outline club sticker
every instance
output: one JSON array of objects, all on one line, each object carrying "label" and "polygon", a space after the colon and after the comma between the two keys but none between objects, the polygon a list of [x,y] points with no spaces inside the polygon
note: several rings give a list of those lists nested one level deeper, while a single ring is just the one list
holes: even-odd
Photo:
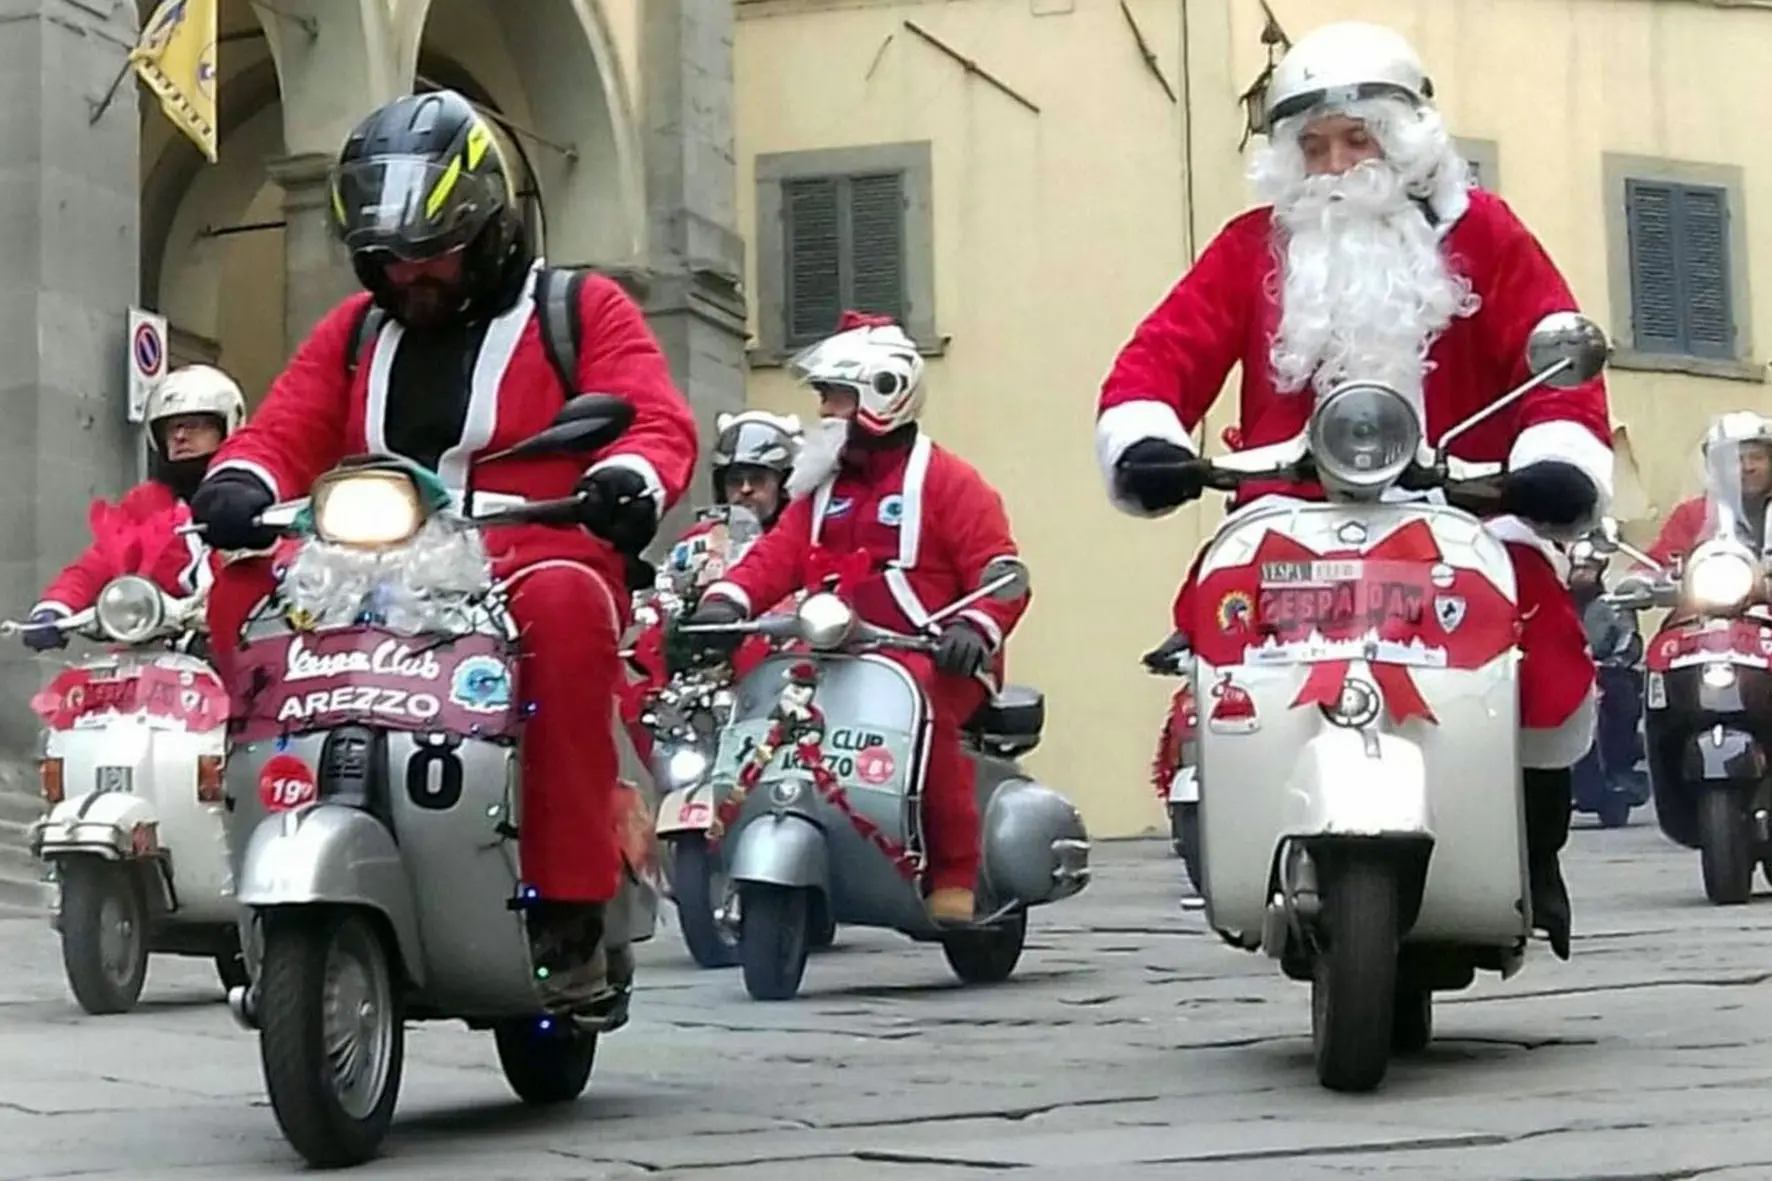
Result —
[{"label": "club sticker", "polygon": [[299,758],[288,754],[278,754],[265,761],[259,777],[259,798],[265,809],[271,812],[287,811],[313,803],[317,798],[317,781],[313,770]]},{"label": "club sticker", "polygon": [[895,761],[890,751],[881,746],[874,746],[860,752],[855,758],[855,774],[861,781],[876,786],[885,784],[892,776],[895,770]]},{"label": "club sticker", "polygon": [[511,681],[506,664],[496,658],[485,656],[472,656],[461,662],[453,673],[450,691],[450,700],[468,710],[477,713],[499,713],[511,708]]},{"label": "club sticker", "polygon": [[905,509],[903,496],[899,494],[892,494],[882,499],[879,505],[877,518],[880,524],[890,527],[899,527],[903,521]]},{"label": "club sticker", "polygon": [[1249,734],[1259,729],[1259,722],[1253,698],[1247,690],[1233,683],[1230,673],[1225,673],[1209,692],[1214,702],[1206,722],[1213,732],[1227,734]]},{"label": "club sticker", "polygon": [[1216,617],[1219,628],[1225,632],[1248,627],[1251,622],[1250,617],[1255,605],[1253,598],[1246,592],[1234,589],[1223,597],[1217,607]]}]

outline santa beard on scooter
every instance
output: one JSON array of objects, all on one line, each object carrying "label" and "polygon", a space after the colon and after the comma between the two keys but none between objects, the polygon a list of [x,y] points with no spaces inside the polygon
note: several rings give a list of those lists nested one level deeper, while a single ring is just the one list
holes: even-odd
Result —
[{"label": "santa beard on scooter", "polygon": [[[1454,318],[1472,316],[1480,303],[1468,280],[1449,266],[1427,208],[1467,181],[1468,171],[1433,110],[1417,110],[1398,99],[1378,98],[1354,103],[1335,113],[1361,121],[1382,152],[1339,174],[1312,175],[1299,139],[1307,123],[1326,114],[1318,110],[1282,123],[1252,164],[1250,177],[1258,196],[1272,204],[1281,260],[1280,321],[1268,356],[1277,390],[1318,398],[1348,379],[1383,380],[1410,398],[1425,422],[1422,388],[1429,348]],[[1571,907],[1557,857],[1568,835],[1572,796],[1571,769],[1525,769],[1528,860],[1534,925],[1548,932],[1554,953],[1568,959]]]},{"label": "santa beard on scooter", "polygon": [[867,436],[846,417],[828,416],[820,419],[815,427],[805,432],[801,449],[787,479],[786,490],[790,499],[798,499],[811,494],[823,483],[835,474],[853,437],[859,446],[868,446],[874,438]]}]

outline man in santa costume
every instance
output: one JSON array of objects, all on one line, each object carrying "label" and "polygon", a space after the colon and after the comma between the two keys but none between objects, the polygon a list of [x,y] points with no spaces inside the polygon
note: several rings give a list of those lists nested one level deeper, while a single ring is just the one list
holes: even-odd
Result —
[{"label": "man in santa costume", "polygon": [[[1274,70],[1267,95],[1267,144],[1254,156],[1250,179],[1265,204],[1231,221],[1121,350],[1098,398],[1097,449],[1114,504],[1134,516],[1160,517],[1201,493],[1196,476],[1177,474],[1174,461],[1196,454],[1189,434],[1205,416],[1234,364],[1241,364],[1240,430],[1249,448],[1290,439],[1303,431],[1317,397],[1353,377],[1387,382],[1414,399],[1431,441],[1526,380],[1527,336],[1543,315],[1576,308],[1568,287],[1536,239],[1499,197],[1473,188],[1431,99],[1433,90],[1412,47],[1390,29],[1350,21],[1324,26],[1299,41]],[[1452,449],[1462,460],[1508,462],[1501,516],[1488,525],[1507,542],[1517,575],[1522,625],[1522,744],[1533,915],[1560,957],[1568,955],[1569,905],[1558,862],[1570,814],[1570,768],[1591,742],[1593,669],[1581,624],[1541,535],[1569,539],[1593,525],[1609,506],[1612,462],[1605,390],[1598,379],[1569,390],[1542,388],[1460,437]],[[1242,500],[1277,491],[1314,496],[1314,489],[1247,486]],[[1175,610],[1177,627],[1192,631],[1186,587]]]},{"label": "man in santa costume", "polygon": [[46,586],[20,634],[23,644],[36,652],[67,645],[67,633],[53,623],[91,607],[108,581],[125,574],[142,573],[170,595],[187,597],[210,582],[209,548],[197,534],[178,532],[191,519],[187,506],[220,445],[245,421],[246,403],[240,388],[226,373],[206,365],[190,365],[172,371],[150,395],[145,410],[149,457],[149,479],[129,490],[114,506],[97,500],[88,516],[93,542]]},{"label": "man in santa costume", "polygon": [[[846,313],[837,334],[799,355],[793,367],[820,395],[821,424],[808,435],[787,484],[791,501],[778,526],[749,551],[726,579],[709,587],[691,623],[730,623],[764,611],[818,577],[820,551],[838,557],[865,552],[872,570],[850,593],[852,607],[866,622],[903,633],[922,633],[930,612],[973,590],[990,559],[1018,554],[1001,497],[970,464],[931,441],[916,425],[925,400],[924,365],[913,341],[889,320]],[[940,924],[972,921],[981,859],[981,834],[973,767],[960,750],[960,728],[985,702],[988,690],[978,675],[994,665],[1000,677],[1002,647],[1029,602],[1027,595],[1010,603],[986,599],[942,623],[934,655],[888,652],[914,675],[929,696],[933,730],[923,790],[929,861],[925,882],[929,914]]]},{"label": "man in santa costume", "polygon": [[[433,471],[458,494],[474,457],[510,446],[547,427],[567,399],[585,392],[623,396],[636,410],[630,430],[599,457],[560,455],[512,458],[475,471],[475,490],[539,500],[583,493],[582,528],[527,525],[489,528],[484,537],[521,630],[520,691],[534,710],[523,735],[521,871],[542,900],[527,919],[551,1007],[616,1013],[632,983],[631,951],[603,945],[603,917],[624,873],[615,812],[618,763],[610,716],[621,676],[617,645],[629,612],[623,562],[650,542],[661,514],[683,494],[698,452],[694,420],[638,307],[612,282],[598,275],[575,274],[564,288],[575,297],[557,305],[540,300],[537,285],[565,273],[544,271],[533,250],[501,148],[471,104],[451,91],[398,98],[369,115],[348,137],[332,176],[333,222],[366,292],[349,296],[321,320],[272,387],[252,423],[229,440],[191,504],[217,549],[264,549],[276,540],[254,523],[273,502],[306,494],[314,480],[347,456],[370,452],[404,456]],[[272,585],[268,561],[228,565],[210,596],[210,622],[220,664],[247,614]],[[572,341],[583,345],[569,374],[549,318],[557,311],[577,322]],[[354,351],[365,323],[378,324],[360,358]]]}]

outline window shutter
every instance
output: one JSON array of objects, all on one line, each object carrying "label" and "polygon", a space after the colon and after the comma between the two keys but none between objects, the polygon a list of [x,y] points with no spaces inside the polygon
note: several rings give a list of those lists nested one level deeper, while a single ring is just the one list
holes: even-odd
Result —
[{"label": "window shutter", "polygon": [[784,181],[782,189],[783,232],[786,298],[783,311],[788,346],[794,347],[810,343],[830,333],[843,310],[842,287],[842,246],[839,181],[836,177]]},{"label": "window shutter", "polygon": [[1687,350],[1682,334],[1679,286],[1677,211],[1674,185],[1631,179],[1626,181],[1626,211],[1631,292],[1633,345],[1639,352],[1681,353]]},{"label": "window shutter", "polygon": [[1730,297],[1726,195],[1721,188],[1682,186],[1678,191],[1680,276],[1682,281],[1681,302],[1685,315],[1686,345],[1691,355],[1726,359],[1734,357],[1734,329]]},{"label": "window shutter", "polygon": [[847,260],[849,265],[851,293],[850,306],[861,311],[892,316],[902,324],[906,316],[904,244],[905,218],[904,178],[901,172],[849,177],[850,240]]}]

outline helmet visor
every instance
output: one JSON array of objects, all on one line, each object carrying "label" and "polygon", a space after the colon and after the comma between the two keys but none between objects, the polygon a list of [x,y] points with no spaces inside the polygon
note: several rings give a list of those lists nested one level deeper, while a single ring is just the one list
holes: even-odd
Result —
[{"label": "helmet visor", "polygon": [[405,261],[426,261],[467,245],[507,201],[498,178],[466,171],[457,159],[444,166],[420,155],[385,155],[354,162],[334,170],[332,189],[333,213],[344,244],[352,252],[385,252]]}]

